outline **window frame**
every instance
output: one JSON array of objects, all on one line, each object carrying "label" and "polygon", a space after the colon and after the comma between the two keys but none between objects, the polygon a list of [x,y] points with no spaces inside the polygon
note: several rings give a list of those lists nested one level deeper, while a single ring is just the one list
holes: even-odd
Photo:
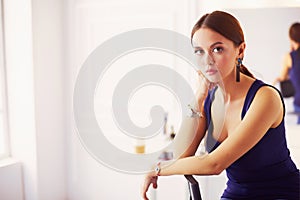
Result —
[{"label": "window frame", "polygon": [[0,106],[0,112],[2,112],[3,123],[3,145],[1,141],[0,139],[0,145],[4,146],[4,151],[2,154],[0,151],[0,160],[4,158],[6,158],[10,156],[10,146],[9,133],[8,106],[7,79],[6,75],[7,75],[6,71],[5,52],[5,40],[4,27],[3,0],[0,0],[0,50],[1,48],[0,55],[0,89],[1,95],[0,93],[0,98],[2,98],[2,111]]}]

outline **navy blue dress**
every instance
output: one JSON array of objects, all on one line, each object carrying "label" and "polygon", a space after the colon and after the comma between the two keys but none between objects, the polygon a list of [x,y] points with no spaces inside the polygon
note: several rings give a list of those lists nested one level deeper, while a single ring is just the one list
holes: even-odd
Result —
[{"label": "navy blue dress", "polygon": [[[290,157],[290,153],[287,147],[285,132],[284,118],[281,123],[275,128],[270,128],[260,141],[250,150],[226,169],[228,179],[227,186],[221,198],[236,199],[255,199],[272,200],[277,199],[300,200],[300,180],[299,171]],[[211,119],[211,104],[214,98],[215,89],[211,91],[206,99],[204,107],[207,118],[207,132],[206,147],[208,152],[211,152],[219,146],[220,142],[216,141],[212,136],[213,126]],[[266,85],[266,84],[259,80],[255,80],[248,92],[244,104],[241,116],[242,120],[248,110],[255,95],[259,88]]]},{"label": "navy blue dress", "polygon": [[[290,70],[289,69],[289,74],[291,82],[292,82],[295,89],[294,102],[294,110],[296,113],[300,113],[300,47],[298,50],[294,51],[293,50],[290,54],[292,61],[292,66]],[[300,124],[300,115],[298,115],[297,124]]]},{"label": "navy blue dress", "polygon": [[289,74],[291,81],[292,82],[295,89],[294,102],[295,105],[300,106],[300,47],[299,49],[290,53],[292,61],[292,66],[290,70],[289,69]]}]

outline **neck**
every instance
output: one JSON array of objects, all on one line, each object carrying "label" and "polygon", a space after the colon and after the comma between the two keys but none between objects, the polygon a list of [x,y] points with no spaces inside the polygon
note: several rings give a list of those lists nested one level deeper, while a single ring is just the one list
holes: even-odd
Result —
[{"label": "neck", "polygon": [[299,49],[300,45],[299,43],[295,42],[292,43],[292,48],[294,51]]},{"label": "neck", "polygon": [[220,86],[225,96],[225,101],[227,102],[231,102],[244,97],[244,95],[242,91],[241,93],[244,84],[242,84],[251,78],[241,73],[240,76],[240,82],[236,82],[235,74],[234,73],[224,79],[223,78],[223,82]]}]

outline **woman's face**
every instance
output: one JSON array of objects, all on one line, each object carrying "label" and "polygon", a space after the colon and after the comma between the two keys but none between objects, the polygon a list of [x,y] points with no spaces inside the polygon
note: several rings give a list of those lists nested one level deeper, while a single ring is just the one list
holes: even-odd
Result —
[{"label": "woman's face", "polygon": [[205,77],[211,82],[217,83],[230,75],[234,75],[234,69],[239,53],[238,48],[234,46],[234,43],[218,33],[208,28],[200,28],[194,35],[192,40],[195,54],[197,58],[198,69],[202,72]]}]

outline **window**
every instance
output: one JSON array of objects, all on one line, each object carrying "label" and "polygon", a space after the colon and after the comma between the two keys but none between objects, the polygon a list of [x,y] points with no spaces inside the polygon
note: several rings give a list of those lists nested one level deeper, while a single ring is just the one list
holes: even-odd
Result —
[{"label": "window", "polygon": [[7,99],[6,90],[6,78],[4,56],[5,56],[4,52],[4,44],[3,23],[2,1],[0,1],[0,158],[6,157],[9,153],[8,148],[8,137],[7,120],[7,116],[6,97]]}]

